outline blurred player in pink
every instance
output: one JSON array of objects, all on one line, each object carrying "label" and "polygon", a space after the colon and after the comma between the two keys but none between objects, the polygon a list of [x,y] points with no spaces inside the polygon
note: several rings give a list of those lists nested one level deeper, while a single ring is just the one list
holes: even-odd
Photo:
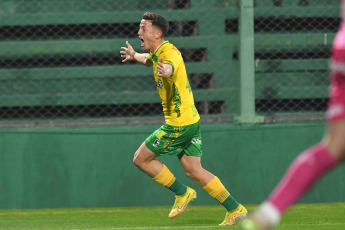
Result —
[{"label": "blurred player in pink", "polygon": [[255,212],[242,222],[242,229],[251,230],[259,229],[263,230],[272,229],[279,224],[281,217],[288,207],[295,203],[300,197],[304,195],[319,178],[345,160],[345,0],[343,0],[342,9],[342,22],[333,44],[330,66],[331,70],[331,78],[330,99],[327,112],[328,128],[322,141],[314,146],[308,149],[297,157],[292,163],[278,185],[270,195],[267,200],[263,202]]}]

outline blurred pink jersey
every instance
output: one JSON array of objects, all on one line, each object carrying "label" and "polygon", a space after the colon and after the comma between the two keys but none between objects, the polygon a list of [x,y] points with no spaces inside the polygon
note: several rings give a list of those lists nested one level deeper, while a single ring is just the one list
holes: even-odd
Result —
[{"label": "blurred pink jersey", "polygon": [[341,25],[339,29],[338,33],[334,41],[333,47],[337,49],[344,49],[345,47],[345,41],[344,37],[345,27],[345,0],[343,0],[342,3],[341,12],[342,20]]},{"label": "blurred pink jersey", "polygon": [[345,0],[342,0],[342,13],[341,11],[342,18],[342,23],[337,34],[333,43],[332,53],[331,58],[330,66],[332,71],[331,78],[330,99],[327,112],[327,118],[329,122],[334,122],[345,119]]}]

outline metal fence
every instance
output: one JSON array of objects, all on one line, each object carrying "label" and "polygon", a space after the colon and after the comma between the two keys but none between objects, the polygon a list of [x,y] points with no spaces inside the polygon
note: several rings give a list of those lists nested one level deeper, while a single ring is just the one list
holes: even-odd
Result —
[{"label": "metal fence", "polygon": [[280,0],[273,1],[267,0],[256,1],[255,22],[255,68],[256,90],[256,111],[267,116],[280,114],[284,116],[295,116],[304,113],[304,119],[313,119],[313,115],[309,114],[320,112],[322,118],[328,102],[328,90],[329,80],[328,63],[331,45],[335,34],[340,24],[340,1],[336,0],[292,0],[288,1]]},{"label": "metal fence", "polygon": [[[239,26],[239,4],[237,0],[128,0],[124,1],[108,0],[0,0],[0,125],[57,124],[62,121],[71,124],[95,124],[99,122],[118,123],[152,122],[163,117],[159,97],[156,91],[151,68],[132,63],[121,64],[119,52],[127,39],[137,51],[141,51],[137,33],[143,13],[147,11],[160,13],[170,21],[170,29],[167,39],[181,51],[185,61],[197,108],[203,119],[211,122],[229,121],[239,113],[239,81],[240,77],[239,66],[240,55],[238,30]],[[255,112],[267,118],[278,115],[291,116],[313,112],[325,112],[328,98],[328,59],[332,40],[340,22],[339,16],[340,2],[336,0],[255,0],[254,5],[255,57]]]}]

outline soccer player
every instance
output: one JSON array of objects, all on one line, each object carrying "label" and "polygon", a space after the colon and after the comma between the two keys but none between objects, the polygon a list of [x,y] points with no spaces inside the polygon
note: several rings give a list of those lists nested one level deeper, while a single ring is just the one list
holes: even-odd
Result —
[{"label": "soccer player", "polygon": [[145,13],[140,23],[138,34],[141,44],[142,49],[149,51],[151,53],[137,53],[130,44],[126,40],[126,47],[122,47],[120,52],[124,62],[135,60],[136,61],[147,66],[153,66],[153,73],[159,95],[161,99],[165,120],[165,124],[151,134],[141,145],[135,153],[133,161],[137,167],[151,177],[159,184],[169,189],[175,193],[175,202],[169,215],[171,219],[182,213],[191,201],[196,198],[196,191],[185,185],[174,176],[168,168],[155,158],[164,155],[174,155],[178,157],[184,169],[186,175],[206,190],[209,194],[226,208],[227,212],[224,221],[219,225],[234,225],[240,218],[245,216],[247,212],[244,206],[238,203],[230,194],[217,177],[205,169],[201,166],[202,144],[200,129],[200,118],[197,110],[194,104],[193,94],[188,80],[185,65],[181,53],[175,46],[164,39],[169,27],[167,20],[163,16],[153,13]]},{"label": "soccer player", "polygon": [[262,203],[256,211],[243,221],[241,228],[248,230],[254,230],[259,229],[264,230],[273,229],[280,221],[282,215],[288,207],[295,203],[300,197],[304,195],[317,180],[323,175],[345,160],[345,66],[345,0],[343,0],[342,14],[343,20],[340,28],[333,44],[331,59],[331,80],[330,99],[327,113],[328,129],[322,141],[301,154],[294,160],[278,185],[268,198],[267,200]]}]

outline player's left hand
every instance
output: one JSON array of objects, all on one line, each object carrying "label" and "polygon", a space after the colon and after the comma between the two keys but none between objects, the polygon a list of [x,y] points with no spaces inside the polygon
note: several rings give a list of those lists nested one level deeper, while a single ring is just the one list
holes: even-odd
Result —
[{"label": "player's left hand", "polygon": [[172,66],[168,64],[164,64],[164,60],[165,59],[161,58],[158,63],[157,68],[158,72],[157,75],[161,77],[170,77],[172,74]]}]

